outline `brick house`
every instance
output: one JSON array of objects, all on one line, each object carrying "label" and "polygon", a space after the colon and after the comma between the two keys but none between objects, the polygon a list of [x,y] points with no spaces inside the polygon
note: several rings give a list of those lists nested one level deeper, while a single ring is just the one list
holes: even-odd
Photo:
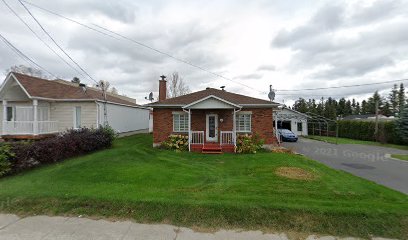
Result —
[{"label": "brick house", "polygon": [[265,147],[270,147],[277,142],[276,133],[273,126],[273,111],[280,105],[277,103],[212,88],[173,98],[166,99],[166,81],[163,75],[159,83],[159,100],[148,105],[153,108],[153,146],[157,146],[164,141],[172,134],[181,134],[189,136],[189,147],[190,151],[218,151],[233,152],[236,145],[236,134],[258,134],[265,142]]}]

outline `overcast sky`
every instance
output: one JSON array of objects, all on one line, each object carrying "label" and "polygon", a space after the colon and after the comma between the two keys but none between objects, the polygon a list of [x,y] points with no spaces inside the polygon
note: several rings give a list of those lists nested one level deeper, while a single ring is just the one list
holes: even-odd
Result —
[{"label": "overcast sky", "polygon": [[[270,84],[277,89],[277,101],[289,103],[299,97],[309,98],[332,95],[336,97],[355,97],[359,99],[370,95],[376,90],[388,91],[392,84],[321,91],[283,92],[278,89],[297,89],[366,83],[408,78],[408,1],[385,0],[371,1],[272,1],[268,0],[262,1],[163,1],[157,0],[143,1],[121,0],[61,0],[57,1],[33,0],[31,2],[53,11],[88,24],[98,24],[130,37],[138,41],[253,88],[249,88],[217,77],[127,41],[110,38],[27,5],[34,15],[76,61],[96,79],[108,80],[122,93],[137,99],[138,103],[145,103],[144,98],[151,90],[157,98],[159,76],[177,71],[192,91],[225,85],[226,90],[266,99]],[[86,83],[93,83],[71,69],[48,49],[0,2],[0,32],[23,52],[50,71],[62,78],[69,79],[76,75]],[[2,79],[6,69],[13,65],[26,64],[0,41],[0,72]],[[6,0],[51,46],[49,40],[16,0]],[[291,96],[278,94],[295,94]]]}]

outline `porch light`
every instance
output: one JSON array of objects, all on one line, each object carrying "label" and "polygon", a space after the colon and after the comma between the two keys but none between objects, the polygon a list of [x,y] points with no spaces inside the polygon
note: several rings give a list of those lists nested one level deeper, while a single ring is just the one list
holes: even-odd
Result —
[{"label": "porch light", "polygon": [[221,117],[220,120],[221,124],[223,121],[223,119]]}]

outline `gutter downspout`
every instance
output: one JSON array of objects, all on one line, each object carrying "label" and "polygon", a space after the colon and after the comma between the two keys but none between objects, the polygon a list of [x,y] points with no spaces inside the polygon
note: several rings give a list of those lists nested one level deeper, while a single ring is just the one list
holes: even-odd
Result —
[{"label": "gutter downspout", "polygon": [[241,108],[237,110],[234,107],[233,116],[233,130],[234,146],[234,153],[236,150],[237,145],[236,142],[237,135],[236,132],[236,113],[242,110],[241,109]]},{"label": "gutter downspout", "polygon": [[187,109],[189,110],[187,112],[184,108],[183,111],[187,113],[188,113],[189,118],[188,127],[188,138],[189,152],[191,152],[191,109]]},{"label": "gutter downspout", "polygon": [[281,144],[280,139],[280,137],[278,131],[278,112],[282,111],[281,110],[277,110],[276,112],[275,110],[276,116],[276,118],[271,120],[275,120],[275,136],[277,140],[279,145]]}]

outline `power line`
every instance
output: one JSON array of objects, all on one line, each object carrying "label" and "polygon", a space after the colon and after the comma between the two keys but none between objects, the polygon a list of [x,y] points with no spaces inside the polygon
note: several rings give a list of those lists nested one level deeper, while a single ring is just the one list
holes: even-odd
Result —
[{"label": "power line", "polygon": [[2,0],[3,2],[10,11],[26,26],[36,37],[38,39],[49,49],[56,55],[65,63],[79,74],[82,76],[84,75],[80,72],[73,66],[68,62],[60,55],[46,42],[35,32],[25,20],[21,18],[21,16],[4,0]]},{"label": "power line", "polygon": [[358,84],[341,86],[327,87],[315,88],[297,89],[292,90],[288,89],[280,89],[276,91],[288,91],[292,92],[305,91],[321,90],[334,89],[343,88],[358,87],[362,86],[379,85],[389,83],[397,82],[401,82],[408,81],[408,79],[398,79],[396,80],[391,80],[380,82],[371,83],[363,84]]},{"label": "power line", "polygon": [[45,29],[35,17],[31,12],[24,4],[21,0],[18,0],[20,3],[25,9],[29,14],[35,21],[44,32],[54,43],[74,64],[86,75],[92,80],[96,83],[98,83],[95,79],[90,76],[91,75],[86,71],[70,56],[55,40]]},{"label": "power line", "polygon": [[46,72],[50,75],[56,78],[56,76],[37,63],[22,52],[9,41],[0,33],[0,37],[7,46],[11,49],[19,56],[26,61],[27,61],[39,68]]},{"label": "power line", "polygon": [[[157,49],[148,45],[116,32],[102,26],[95,24],[91,24],[107,32],[104,32],[79,21],[66,17],[60,14],[40,6],[24,0],[18,0],[21,4],[24,2],[36,8],[69,21],[91,30],[118,40],[121,40],[114,36],[116,36],[153,51],[193,67],[218,77],[240,85],[259,92],[265,94],[265,91],[261,91],[250,86],[233,80],[233,79],[224,76],[215,72],[206,69],[202,67],[180,58],[174,56],[166,52]],[[401,79],[397,80],[393,80],[374,83],[360,84],[348,85],[342,86],[326,87],[316,88],[294,89],[278,89],[275,91],[288,92],[313,91],[322,90],[333,89],[346,88],[366,86],[383,84],[395,82],[399,82],[408,81],[408,79]]]},{"label": "power line", "polygon": [[107,32],[112,33],[108,34],[104,32],[94,28],[88,25],[64,16],[44,8],[32,3],[28,2],[24,0],[17,0],[26,3],[34,7],[54,15],[82,26],[102,34],[106,36],[112,37],[117,40],[121,40],[111,35],[112,34],[117,36],[121,38],[148,49],[160,54],[166,56],[175,60],[183,63],[200,70],[206,72],[215,76],[229,81],[240,85],[259,92],[264,94],[264,91],[261,91],[250,86],[233,80],[233,79],[229,78],[217,73],[204,68],[198,65],[192,63],[186,60],[176,57],[171,54],[155,48],[126,36],[96,24],[91,24]]}]

